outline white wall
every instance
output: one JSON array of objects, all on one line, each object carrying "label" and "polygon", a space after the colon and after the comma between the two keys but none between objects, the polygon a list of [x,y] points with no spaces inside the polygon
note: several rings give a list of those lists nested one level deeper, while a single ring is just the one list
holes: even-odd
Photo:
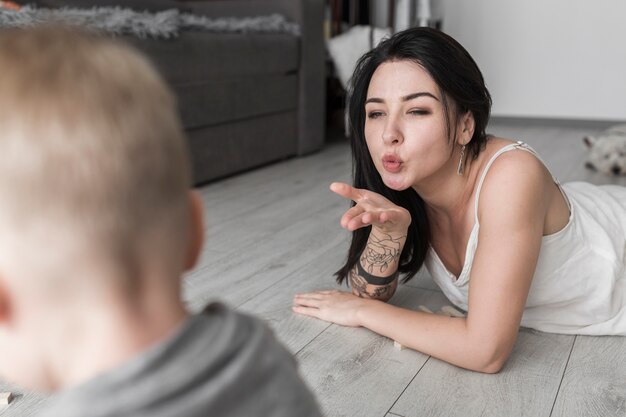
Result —
[{"label": "white wall", "polygon": [[602,120],[626,120],[626,0],[443,0],[443,30],[454,37],[465,46],[481,68],[493,97],[493,115],[500,116]]}]

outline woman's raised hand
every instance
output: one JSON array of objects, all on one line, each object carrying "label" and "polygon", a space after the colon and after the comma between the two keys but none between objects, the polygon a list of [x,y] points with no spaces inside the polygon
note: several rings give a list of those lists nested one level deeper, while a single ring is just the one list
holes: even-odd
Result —
[{"label": "woman's raised hand", "polygon": [[343,214],[340,222],[341,226],[351,231],[364,227],[371,226],[376,228],[383,232],[393,234],[401,233],[405,235],[411,221],[410,213],[404,208],[396,205],[384,197],[374,192],[368,190],[355,188],[345,183],[335,182],[330,185],[330,189],[337,194],[353,201],[357,203]]}]

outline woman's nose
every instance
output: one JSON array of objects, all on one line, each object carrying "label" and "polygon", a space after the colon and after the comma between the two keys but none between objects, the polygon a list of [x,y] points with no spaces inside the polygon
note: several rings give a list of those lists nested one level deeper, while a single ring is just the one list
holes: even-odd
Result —
[{"label": "woman's nose", "polygon": [[385,144],[390,145],[396,145],[402,143],[403,138],[401,133],[396,124],[393,120],[389,120],[386,124],[383,133],[382,137]]}]

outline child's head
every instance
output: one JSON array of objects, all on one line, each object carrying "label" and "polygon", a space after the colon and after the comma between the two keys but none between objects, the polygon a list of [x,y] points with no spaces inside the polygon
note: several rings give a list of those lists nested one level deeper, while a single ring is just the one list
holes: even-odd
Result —
[{"label": "child's head", "polygon": [[[3,358],[0,373],[28,385],[37,385],[40,371],[33,345],[27,341],[36,325],[46,330],[46,313],[53,317],[56,310],[81,305],[84,312],[111,294],[125,294],[129,299],[141,305],[141,293],[148,291],[154,300],[159,298],[153,287],[171,288],[172,296],[179,297],[179,274],[194,262],[193,242],[198,240],[190,215],[196,208],[189,196],[190,170],[185,143],[173,96],[152,66],[133,50],[113,40],[58,27],[24,30],[3,30],[0,34],[0,255],[0,354]],[[21,356],[22,365],[31,360],[31,370],[7,369],[12,354]],[[22,345],[9,346],[23,335]],[[22,374],[32,373],[31,381]]]}]

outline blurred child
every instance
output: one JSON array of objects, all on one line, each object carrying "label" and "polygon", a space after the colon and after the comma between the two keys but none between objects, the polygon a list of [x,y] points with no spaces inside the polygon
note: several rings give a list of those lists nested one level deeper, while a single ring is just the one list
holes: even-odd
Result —
[{"label": "blurred child", "polygon": [[116,41],[57,27],[0,31],[0,126],[0,358],[0,376],[31,390],[60,391],[46,408],[47,415],[78,416],[320,416],[315,400],[298,375],[294,359],[259,321],[212,304],[201,314],[189,315],[181,300],[181,275],[195,265],[203,241],[202,202],[190,189],[190,170],[184,138],[173,96],[151,65],[139,54]]}]

